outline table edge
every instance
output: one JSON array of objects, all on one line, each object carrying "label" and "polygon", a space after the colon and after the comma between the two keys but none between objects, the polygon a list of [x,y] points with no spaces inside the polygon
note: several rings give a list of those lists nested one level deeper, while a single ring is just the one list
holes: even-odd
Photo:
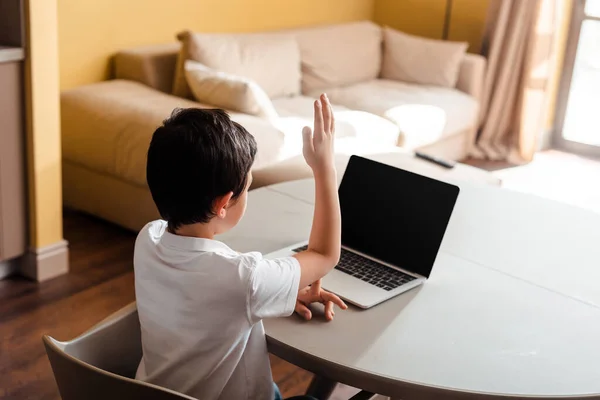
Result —
[{"label": "table edge", "polygon": [[393,398],[436,398],[441,397],[452,400],[491,399],[526,399],[539,400],[556,398],[557,399],[600,399],[600,393],[594,394],[560,395],[523,395],[481,392],[427,385],[415,382],[391,378],[383,375],[375,374],[333,362],[295,348],[269,336],[267,331],[266,335],[268,351],[272,354],[290,363],[313,373],[331,380],[364,390]]}]

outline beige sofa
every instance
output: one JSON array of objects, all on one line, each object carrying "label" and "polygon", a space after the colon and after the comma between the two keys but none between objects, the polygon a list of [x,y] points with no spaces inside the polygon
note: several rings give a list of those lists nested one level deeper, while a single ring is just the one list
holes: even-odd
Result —
[{"label": "beige sofa", "polygon": [[[381,56],[381,28],[369,22],[291,30],[299,44],[303,82],[310,75],[337,77],[345,73],[334,68],[350,68],[344,57],[372,57],[365,64],[368,71],[360,71],[360,64],[356,76],[370,76],[362,81],[324,88],[309,93],[305,90],[299,95],[271,99],[278,115],[276,119],[265,119],[250,115],[232,112],[231,117],[246,127],[257,138],[258,152],[253,170],[255,187],[311,175],[301,159],[301,127],[311,123],[312,99],[321,91],[326,91],[334,106],[337,124],[336,152],[348,154],[383,153],[399,145],[409,149],[418,149],[443,157],[458,160],[464,157],[477,127],[479,102],[486,60],[480,56],[468,54],[462,60],[455,88],[417,85],[403,82],[379,79],[379,70],[375,71],[372,66]],[[136,48],[120,52],[115,58],[115,79],[66,91],[61,94],[63,149],[63,181],[65,205],[82,210],[135,230],[157,215],[145,183],[145,160],[148,143],[155,128],[177,107],[211,107],[187,98],[178,97],[171,94],[180,45],[174,43]],[[351,37],[352,46],[339,46],[341,52],[334,67],[329,63],[319,63],[319,50],[325,58],[336,46],[335,40],[343,40]]]}]

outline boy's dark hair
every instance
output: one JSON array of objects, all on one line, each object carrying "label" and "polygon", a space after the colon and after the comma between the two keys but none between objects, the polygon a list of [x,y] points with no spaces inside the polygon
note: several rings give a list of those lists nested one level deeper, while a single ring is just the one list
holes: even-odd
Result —
[{"label": "boy's dark hair", "polygon": [[225,111],[217,109],[175,109],[172,114],[154,133],[148,150],[146,174],[148,184],[154,201],[162,218],[168,222],[169,229],[173,230],[187,224],[208,222],[214,215],[213,204],[217,197],[233,192],[233,199],[237,198],[244,190],[257,150],[255,139],[245,128],[230,119]]}]

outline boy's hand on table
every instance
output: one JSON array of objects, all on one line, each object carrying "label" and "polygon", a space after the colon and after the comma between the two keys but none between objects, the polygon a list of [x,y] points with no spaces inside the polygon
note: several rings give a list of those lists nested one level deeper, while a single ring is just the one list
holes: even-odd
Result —
[{"label": "boy's hand on table", "polygon": [[318,280],[311,285],[304,288],[299,291],[296,303],[295,312],[302,316],[304,319],[309,320],[312,318],[312,313],[308,307],[310,304],[318,302],[325,305],[325,316],[328,321],[332,320],[335,314],[334,309],[334,305],[337,305],[344,310],[348,308],[346,304],[336,295],[322,289],[321,286],[321,280]]}]

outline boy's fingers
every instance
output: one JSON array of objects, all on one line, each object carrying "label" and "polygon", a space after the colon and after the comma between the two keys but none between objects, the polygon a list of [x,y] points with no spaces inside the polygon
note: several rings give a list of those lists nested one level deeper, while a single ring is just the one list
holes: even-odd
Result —
[{"label": "boy's fingers", "polygon": [[309,292],[310,290],[310,286],[306,286],[306,287],[299,290],[299,296],[302,295],[303,295]]},{"label": "boy's fingers", "polygon": [[304,148],[308,149],[313,150],[312,131],[310,127],[306,126],[302,129],[303,143]]},{"label": "boy's fingers", "polygon": [[330,321],[333,319],[334,315],[334,310],[333,312],[334,304],[334,303],[330,301],[328,301],[325,305],[325,316],[328,321]]},{"label": "boy's fingers", "polygon": [[329,123],[328,125],[326,124],[327,129],[330,134],[334,134],[335,130],[335,116],[329,99],[326,94],[324,94],[326,101],[327,108],[329,113]]},{"label": "boy's fingers", "polygon": [[331,104],[329,101],[329,99],[327,99],[331,114],[329,115],[331,116],[330,123],[330,133],[333,135],[335,132],[335,115],[332,109]]},{"label": "boy's fingers", "polygon": [[296,303],[295,312],[300,315],[306,320],[310,320],[312,318],[312,314],[309,308],[301,302],[297,301]]},{"label": "boy's fingers", "polygon": [[323,137],[324,126],[322,105],[320,100],[316,100],[314,103],[314,138],[320,141]]},{"label": "boy's fingers", "polygon": [[320,99],[321,101],[323,113],[324,125],[324,130],[327,134],[331,132],[331,119],[332,111],[327,97],[326,94],[322,94]]},{"label": "boy's fingers", "polygon": [[338,305],[341,309],[347,309],[348,307],[343,300],[336,295],[332,293],[325,291],[321,291],[321,296],[324,301],[331,302],[334,304]]},{"label": "boy's fingers", "polygon": [[321,279],[318,280],[311,284],[311,294],[315,296],[320,297],[321,287]]}]

